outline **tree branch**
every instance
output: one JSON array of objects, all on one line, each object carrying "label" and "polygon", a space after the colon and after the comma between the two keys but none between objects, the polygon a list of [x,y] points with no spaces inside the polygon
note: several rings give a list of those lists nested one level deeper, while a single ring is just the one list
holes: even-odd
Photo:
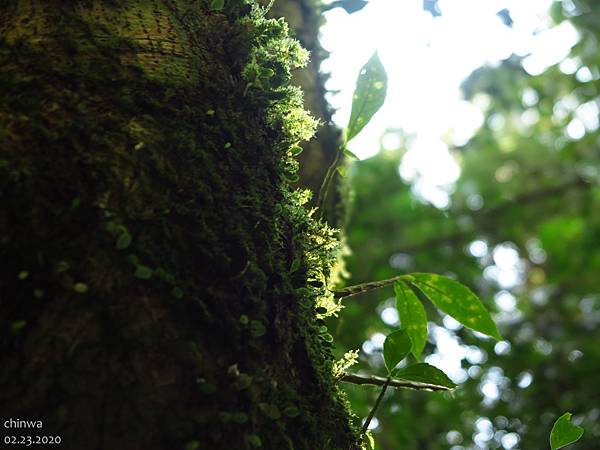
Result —
[{"label": "tree branch", "polygon": [[388,285],[392,284],[397,281],[401,279],[402,275],[378,281],[364,283],[356,285],[349,286],[338,290],[333,291],[335,298],[343,298],[357,295],[373,290],[379,289]]},{"label": "tree branch", "polygon": [[[389,379],[373,375],[361,375],[348,373],[344,373],[340,379],[340,381],[360,385],[368,384],[378,386],[385,386]],[[404,388],[416,390],[443,391],[449,391],[450,388],[443,386],[427,383],[415,382],[396,379],[391,379],[389,382],[389,386],[400,388]]]}]

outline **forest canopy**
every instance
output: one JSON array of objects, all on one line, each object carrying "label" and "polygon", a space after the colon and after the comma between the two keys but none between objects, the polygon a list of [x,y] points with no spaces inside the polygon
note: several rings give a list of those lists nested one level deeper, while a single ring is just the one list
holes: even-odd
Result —
[{"label": "forest canopy", "polygon": [[[451,156],[461,171],[456,180],[445,187],[449,200],[440,206],[419,191],[419,176],[406,177],[403,165],[416,137],[400,129],[387,130],[386,135],[395,134],[395,149],[386,144],[375,157],[351,164],[349,179],[352,191],[346,238],[350,253],[346,260],[349,286],[412,272],[434,272],[459,280],[479,295],[497,323],[503,339],[498,342],[470,330],[426,303],[429,335],[423,360],[444,369],[459,386],[453,393],[426,394],[396,390],[387,394],[371,425],[378,449],[517,449],[548,448],[548,436],[555,420],[566,411],[573,411],[573,421],[586,431],[574,448],[594,448],[600,438],[600,394],[595,380],[600,364],[598,348],[600,313],[600,233],[599,72],[600,7],[593,1],[555,1],[548,12],[548,28],[569,24],[577,31],[577,41],[567,55],[534,75],[526,57],[513,55],[496,64],[479,67],[462,84],[463,97],[483,110],[484,120],[473,136],[466,143],[450,144]],[[403,323],[391,287],[346,299],[339,319],[331,321],[338,356],[351,349],[360,349],[359,364],[353,368],[364,373],[384,373],[381,354],[384,337]],[[379,391],[352,385],[346,388],[356,413],[366,417]],[[424,4],[436,18],[444,11],[433,2]],[[498,16],[510,27],[510,10],[501,10]],[[443,164],[432,159],[428,164]]]}]

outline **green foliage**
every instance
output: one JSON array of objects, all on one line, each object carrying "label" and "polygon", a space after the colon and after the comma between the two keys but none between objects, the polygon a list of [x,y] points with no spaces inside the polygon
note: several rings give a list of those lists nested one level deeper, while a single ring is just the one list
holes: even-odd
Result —
[{"label": "green foliage", "polygon": [[223,9],[225,4],[225,0],[209,0],[209,8],[214,11],[219,11]]},{"label": "green foliage", "polygon": [[308,52],[300,46],[299,42],[288,35],[288,26],[284,19],[267,19],[260,17],[255,17],[247,20],[255,30],[255,38],[258,44],[252,48],[249,61],[244,67],[242,73],[244,80],[247,84],[246,93],[263,102],[267,105],[267,116],[269,125],[275,129],[281,130],[283,139],[280,144],[288,147],[297,145],[298,141],[308,139],[313,135],[317,122],[303,109],[302,91],[297,87],[288,85],[291,78],[291,70],[306,66],[308,59]]},{"label": "green foliage", "polygon": [[469,328],[492,337],[499,340],[502,339],[492,318],[477,296],[473,292],[463,285],[451,279],[436,274],[422,273],[414,273],[409,275],[402,277],[402,281],[409,283],[417,288],[441,310]]},{"label": "green foliage", "polygon": [[424,307],[421,302],[414,293],[409,286],[401,282],[397,282],[393,285],[396,296],[396,306],[398,310],[402,327],[408,334],[412,342],[412,347],[411,351],[417,360],[419,359],[425,346],[427,338],[427,319]]},{"label": "green foliage", "polygon": [[412,343],[408,333],[404,330],[400,329],[388,335],[384,341],[383,350],[383,355],[388,374],[394,374],[394,369],[410,352],[412,347]]},{"label": "green foliage", "polygon": [[359,74],[353,96],[351,114],[346,132],[346,142],[348,142],[358,135],[384,103],[387,91],[387,75],[376,51],[369,60],[362,68]]},{"label": "green foliage", "polygon": [[575,425],[570,422],[572,415],[571,413],[567,412],[557,419],[553,426],[550,436],[550,440],[551,450],[557,450],[573,443],[579,440],[583,435],[584,431],[582,427]]},{"label": "green foliage", "polygon": [[417,363],[404,368],[399,369],[394,373],[394,377],[400,379],[436,385],[451,389],[455,388],[456,384],[450,380],[444,372],[437,368],[426,363]]},{"label": "green foliage", "polygon": [[359,158],[347,148],[346,144],[358,134],[367,124],[384,103],[387,91],[387,75],[384,68],[379,59],[376,51],[359,73],[353,97],[351,115],[344,137],[337,154],[327,171],[318,193],[317,205],[322,215],[324,206],[335,172],[344,177],[347,169],[341,164],[343,155],[354,160]]},{"label": "green foliage", "polygon": [[[597,151],[600,130],[586,121],[584,136],[575,138],[569,135],[569,123],[577,124],[582,110],[594,109],[600,89],[598,53],[600,5],[586,0],[574,2],[553,2],[552,14],[556,22],[567,21],[577,29],[581,39],[563,63],[553,65],[540,75],[530,76],[523,68],[522,59],[514,56],[497,65],[478,69],[462,86],[467,99],[482,107],[485,121],[468,144],[450,148],[461,168],[460,179],[451,187],[448,207],[439,210],[417,193],[417,187],[397,174],[412,137],[392,130],[400,139],[399,148],[354,164],[350,179],[354,202],[348,230],[350,285],[395,277],[399,273],[437,272],[461,281],[480,298],[501,330],[504,342],[479,339],[461,325],[435,313],[430,302],[424,302],[431,331],[421,357],[435,365],[448,341],[464,354],[457,371],[464,381],[452,397],[397,390],[390,394],[377,412],[380,426],[373,434],[382,450],[427,448],[431,450],[445,450],[453,446],[501,448],[504,435],[517,440],[516,448],[535,449],[548,448],[548,433],[558,407],[580,411],[578,417],[586,431],[577,446],[594,449],[600,437],[595,376],[600,368],[598,348],[600,299],[598,295],[600,228],[598,173],[600,159]],[[380,366],[375,333],[389,334],[398,325],[390,322],[391,300],[382,289],[344,300],[345,307],[335,339],[341,354],[350,348],[364,348],[356,371],[375,372]],[[366,417],[373,399],[353,385],[346,388],[354,411]],[[514,254],[513,280],[505,281],[506,271],[499,256],[506,253]],[[489,424],[489,440],[482,441],[475,423]],[[408,329],[399,306],[401,327]]]}]

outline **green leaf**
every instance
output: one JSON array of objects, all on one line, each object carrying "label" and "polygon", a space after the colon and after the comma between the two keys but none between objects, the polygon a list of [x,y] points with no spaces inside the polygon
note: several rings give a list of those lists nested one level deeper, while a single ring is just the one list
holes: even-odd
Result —
[{"label": "green leaf", "polygon": [[290,151],[292,155],[293,156],[297,156],[301,154],[303,150],[303,148],[299,146],[295,146],[291,147]]},{"label": "green leaf", "polygon": [[339,174],[341,177],[345,177],[346,176],[347,168],[344,166],[338,166],[336,169]]},{"label": "green leaf", "polygon": [[88,291],[88,287],[87,284],[80,282],[74,284],[73,289],[76,292],[80,294],[83,294],[87,292]]},{"label": "green leaf", "polygon": [[388,374],[391,373],[398,363],[404,359],[409,353],[412,347],[412,343],[408,334],[405,330],[400,329],[392,333],[387,336],[383,346],[383,353],[385,364],[388,370]]},{"label": "green leaf", "polygon": [[127,230],[124,230],[119,236],[116,242],[116,248],[119,249],[124,249],[128,247],[131,243],[132,239],[131,236]]},{"label": "green leaf", "polygon": [[357,160],[359,159],[358,156],[351,151],[347,148],[344,148],[343,150],[343,154],[349,158],[353,160]]},{"label": "green leaf", "polygon": [[152,274],[152,269],[146,266],[142,265],[138,265],[134,274],[134,276],[140,279],[147,279],[151,278]]},{"label": "green leaf", "polygon": [[432,384],[450,389],[456,387],[456,384],[452,382],[444,372],[437,368],[426,363],[418,363],[399,370],[394,373],[394,377],[409,381],[413,381],[418,382]]},{"label": "green leaf", "polygon": [[223,9],[224,7],[225,0],[209,0],[209,8],[214,11],[218,11]]},{"label": "green leaf", "polygon": [[281,414],[278,407],[276,405],[267,403],[259,403],[259,407],[263,412],[266,416],[274,420],[278,420],[281,418]]},{"label": "green leaf", "polygon": [[403,281],[411,283],[415,286],[441,310],[455,319],[467,327],[471,329],[492,337],[498,340],[502,339],[489,313],[479,299],[470,289],[456,281],[436,274],[420,273],[414,273],[401,278]]},{"label": "green leaf", "polygon": [[297,258],[293,260],[293,261],[290,268],[290,273],[294,273],[295,272],[299,269],[302,262],[302,260],[301,258]]},{"label": "green leaf", "polygon": [[400,316],[402,328],[407,332],[412,342],[412,352],[416,359],[419,360],[426,343],[427,337],[427,318],[423,305],[409,286],[401,282],[396,282],[394,288],[396,299],[396,305]]},{"label": "green leaf", "polygon": [[585,431],[582,427],[572,424],[570,421],[572,414],[566,411],[555,423],[550,434],[550,441],[551,449],[554,450],[562,448],[579,440]]},{"label": "green leaf", "polygon": [[362,67],[357,80],[353,98],[351,113],[346,135],[346,142],[348,142],[356,136],[367,124],[384,103],[387,89],[387,76],[384,68],[376,51],[366,64]]}]

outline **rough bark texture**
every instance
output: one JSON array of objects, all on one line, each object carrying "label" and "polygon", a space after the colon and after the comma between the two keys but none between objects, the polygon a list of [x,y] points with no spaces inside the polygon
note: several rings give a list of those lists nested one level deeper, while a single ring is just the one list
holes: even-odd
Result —
[{"label": "rough bark texture", "polygon": [[[335,308],[325,289],[336,244],[329,229],[311,219],[302,205],[302,196],[288,187],[298,167],[287,150],[310,132],[310,120],[300,111],[298,92],[286,87],[290,66],[300,57],[282,22],[264,20],[243,1],[230,1],[223,11],[209,11],[202,1],[143,1],[138,2],[15,0],[0,4],[0,259],[5,267],[0,278],[0,419],[43,420],[43,435],[61,436],[64,449],[307,449],[348,449],[356,446],[356,434],[332,376],[329,336],[321,332],[317,310]],[[19,435],[31,430],[12,430],[4,434]]]}]

